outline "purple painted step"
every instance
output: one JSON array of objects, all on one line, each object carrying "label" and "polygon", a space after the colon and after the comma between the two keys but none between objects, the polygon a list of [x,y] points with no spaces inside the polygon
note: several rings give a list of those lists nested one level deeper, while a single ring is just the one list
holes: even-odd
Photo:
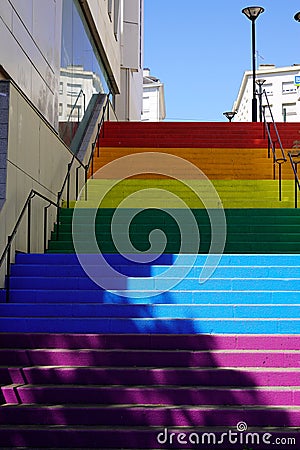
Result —
[{"label": "purple painted step", "polygon": [[[300,419],[299,360],[299,336],[195,335],[138,335],[127,335],[29,334],[0,334],[0,356],[1,360],[0,379],[4,401],[18,403],[16,407],[5,405],[0,408],[0,446],[15,448],[19,446],[35,448],[65,448],[138,449],[179,448],[177,444],[159,445],[156,435],[167,427],[190,427],[191,432],[206,427],[210,433],[218,427],[235,427],[238,422],[245,421],[249,427],[269,427],[264,430],[282,436],[296,436],[296,430],[289,427],[299,427]],[[229,450],[229,446],[224,444],[217,447]]]},{"label": "purple painted step", "polygon": [[[77,385],[73,386],[36,386],[29,385],[25,386],[6,386],[1,388],[7,403],[20,404],[73,404],[124,405],[128,404],[142,408],[148,405],[162,405],[166,406],[177,405],[209,406],[213,405],[236,406],[242,405],[247,406],[300,406],[300,391],[295,391],[277,388],[276,390],[265,388],[239,389],[226,387],[225,389],[220,387],[204,388],[199,387],[195,388],[170,388],[165,386],[161,388],[156,387],[128,388],[124,387],[107,389],[107,387]],[[124,421],[125,415],[112,413],[106,408],[101,419],[101,423],[108,426],[119,425],[126,425],[127,417]],[[163,409],[151,425],[164,425],[165,412]],[[134,423],[142,426],[144,422],[144,416],[138,424],[136,416]],[[173,426],[179,422],[168,423]]]},{"label": "purple painted step", "polygon": [[[148,449],[161,448],[176,449],[180,448],[195,449],[195,445],[202,445],[200,440],[200,444],[190,443],[184,444],[184,447],[178,447],[178,438],[182,441],[183,437],[182,432],[186,432],[188,436],[195,431],[200,434],[198,439],[202,439],[202,433],[207,432],[207,429],[196,429],[177,430],[171,444],[168,430],[166,433],[168,441],[162,445],[158,443],[158,435],[162,432],[161,439],[165,440],[164,429],[160,429],[148,427],[145,429],[136,429],[132,428],[127,430],[117,429],[102,429],[90,427],[82,428],[69,427],[57,428],[45,427],[33,428],[27,427],[0,428],[1,440],[1,444],[7,448],[28,447],[37,449],[44,448],[59,448],[64,450],[77,448],[84,449],[97,448],[98,450],[113,449],[117,450],[124,449]],[[277,439],[289,438],[297,440],[299,436],[296,431],[290,430],[289,432],[279,431],[273,431],[271,435],[272,443]],[[223,440],[223,444],[213,445],[207,446],[207,438],[204,437],[204,449],[237,449],[241,450],[241,444],[229,444],[227,440]],[[262,437],[267,431],[257,430],[252,431],[258,431],[260,438],[260,443],[255,445],[255,449],[263,449],[270,448],[272,445],[260,444],[264,441]],[[215,431],[216,441],[221,440],[221,436],[224,431],[228,433],[228,429]],[[276,450],[287,450],[286,441],[285,444],[276,444]]]},{"label": "purple painted step", "polygon": [[[32,425],[36,424],[47,425],[87,425],[94,426],[102,424],[102,416],[106,410],[102,407],[92,406],[86,405],[84,408],[85,414],[82,414],[82,407],[71,405],[67,407],[59,406],[44,406],[20,405],[18,406],[10,405],[0,409],[0,425],[7,421],[11,424],[25,424]],[[300,409],[293,409],[289,411],[288,418],[288,422],[286,413],[283,409],[270,407],[265,410],[252,408],[246,411],[243,407],[238,408],[222,407],[222,413],[214,407],[208,407],[200,406],[196,410],[192,408],[185,411],[197,411],[198,417],[196,425],[200,427],[209,425],[230,426],[234,426],[240,421],[246,421],[249,426],[253,426],[264,427],[272,424],[279,427],[292,426],[298,426],[300,422]],[[121,416],[121,412],[128,411],[128,408],[118,408],[115,413],[117,417]],[[180,408],[174,408],[175,414],[178,414]],[[163,412],[162,406],[158,411]],[[148,411],[154,411],[150,407]]]},{"label": "purple painted step", "polygon": [[130,352],[119,350],[118,352],[106,350],[56,350],[52,349],[24,350],[0,349],[0,359],[3,365],[49,365],[72,366],[108,366],[127,367],[134,366],[147,367],[151,366],[156,367],[238,367],[242,365],[244,367],[276,367],[295,368],[300,366],[300,353],[290,352],[283,352],[269,353],[265,350],[259,353],[254,350],[247,352],[243,352],[205,351],[166,351],[162,352],[152,351],[142,351],[134,350]]},{"label": "purple painted step", "polygon": [[116,385],[121,383],[127,386],[132,386],[139,385],[142,379],[144,386],[156,384],[158,385],[187,386],[229,386],[234,387],[251,386],[297,386],[299,382],[299,373],[296,369],[287,371],[282,368],[277,370],[265,370],[263,371],[258,369],[244,370],[236,368],[229,368],[225,369],[221,368],[212,369],[208,368],[178,369],[174,370],[162,369],[121,368],[119,369],[92,367],[13,367],[3,368],[0,368],[0,383],[9,385],[13,383],[18,384],[48,384],[57,385],[77,384],[94,385],[98,384],[105,385]]}]

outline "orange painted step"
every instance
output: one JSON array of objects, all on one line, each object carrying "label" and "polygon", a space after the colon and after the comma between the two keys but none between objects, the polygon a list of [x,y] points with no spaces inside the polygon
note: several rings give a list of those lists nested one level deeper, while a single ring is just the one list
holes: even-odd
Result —
[{"label": "orange painted step", "polygon": [[[184,159],[190,162],[200,169],[211,179],[273,179],[273,166],[272,159],[267,159],[267,149],[228,149],[224,150],[223,148],[213,149],[169,148],[162,152],[152,148],[118,148],[114,147],[112,148],[100,148],[100,157],[94,157],[93,170],[96,178],[101,178],[101,174],[96,175],[95,173],[107,164],[124,156],[139,153],[149,154],[149,159],[146,165],[139,167],[135,167],[137,173],[144,173],[146,166],[149,170],[148,174],[140,175],[135,176],[138,178],[163,178],[163,176],[154,175],[150,175],[153,161],[153,152],[158,153],[168,153]],[[189,174],[182,169],[183,165],[179,159],[178,164],[172,164],[172,172],[175,177],[190,178]],[[288,161],[282,167],[282,175],[283,179],[292,179],[294,175]],[[126,166],[126,160],[121,162],[118,171],[112,176],[115,178],[123,178]],[[276,174],[278,174],[278,166],[276,163]],[[132,160],[127,163],[132,167]],[[164,167],[162,167],[162,173],[164,173]]]}]

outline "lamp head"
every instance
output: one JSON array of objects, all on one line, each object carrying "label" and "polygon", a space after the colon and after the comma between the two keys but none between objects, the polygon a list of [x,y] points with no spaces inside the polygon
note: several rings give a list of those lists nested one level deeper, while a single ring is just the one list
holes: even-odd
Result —
[{"label": "lamp head", "polygon": [[233,118],[237,113],[237,111],[227,111],[222,114],[231,122]]},{"label": "lamp head", "polygon": [[294,19],[298,22],[300,22],[300,12],[298,12],[294,15]]},{"label": "lamp head", "polygon": [[245,14],[248,19],[254,22],[258,17],[260,14],[264,12],[264,8],[263,7],[255,6],[249,6],[251,7],[247,7],[242,10],[242,13]]}]

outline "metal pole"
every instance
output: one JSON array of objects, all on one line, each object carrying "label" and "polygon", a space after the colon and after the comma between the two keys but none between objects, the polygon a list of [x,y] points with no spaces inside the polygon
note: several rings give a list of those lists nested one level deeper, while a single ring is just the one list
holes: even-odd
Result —
[{"label": "metal pole", "polygon": [[297,164],[295,164],[295,173],[296,171],[295,178],[295,207],[297,210],[297,206],[298,192],[297,176]]},{"label": "metal pole", "polygon": [[30,253],[31,251],[31,199],[30,197],[28,204],[28,209],[27,226],[27,253]]},{"label": "metal pole", "polygon": [[252,20],[252,59],[253,79],[253,88],[252,109],[252,122],[257,122],[257,103],[255,83],[256,83],[256,56],[255,51],[256,53],[255,42],[256,39],[255,34],[255,20]]},{"label": "metal pole", "polygon": [[7,254],[7,262],[6,279],[6,302],[8,303],[10,299],[10,271],[11,253],[11,247],[12,235],[8,236],[8,242],[9,244]]}]

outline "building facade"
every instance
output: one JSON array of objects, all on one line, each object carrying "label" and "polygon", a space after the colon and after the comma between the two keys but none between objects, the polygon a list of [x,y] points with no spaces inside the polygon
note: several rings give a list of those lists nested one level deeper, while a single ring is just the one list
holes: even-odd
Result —
[{"label": "building facade", "polygon": [[[110,91],[115,98],[115,109],[119,120],[140,120],[142,107],[143,27],[143,0],[47,0],[40,2],[33,0],[0,0],[0,64],[4,71],[17,85],[52,125],[57,129],[59,118],[59,91],[61,79],[67,70],[71,86],[73,77],[76,92],[79,66],[83,71],[92,73],[100,82],[96,89],[106,93]],[[66,103],[71,105],[76,96],[73,91]]]},{"label": "building facade", "polygon": [[[32,188],[55,203],[66,175],[67,168],[73,156],[73,148],[61,132],[69,122],[77,121],[79,126],[85,111],[89,109],[91,98],[106,98],[109,93],[111,120],[141,120],[143,87],[143,16],[144,0],[0,0],[0,230],[0,255]],[[42,211],[42,207],[35,209],[37,201],[33,201],[32,212],[32,227],[37,230],[44,219],[36,211]],[[37,232],[32,235],[32,251],[43,251],[42,236]],[[16,238],[17,249],[24,250],[25,225]],[[89,155],[94,129],[84,142],[86,146],[82,155]],[[49,227],[53,225],[55,208],[49,207]],[[101,106],[99,101],[94,109],[98,115],[94,121],[96,130]],[[74,181],[70,185],[71,192],[75,192]],[[76,167],[69,175],[74,180]],[[79,181],[85,180],[81,169]],[[87,160],[81,160],[82,166]]]},{"label": "building facade", "polygon": [[[276,122],[300,122],[300,79],[296,78],[300,76],[300,65],[296,65],[285,67],[276,67],[273,65],[260,65],[256,73],[256,80],[265,80],[262,86],[262,91],[265,90],[268,98],[268,102],[264,94],[262,96],[262,106],[265,110],[266,117],[267,121],[271,120],[271,115],[267,103],[269,103],[273,117]],[[237,112],[233,120],[248,122],[252,120],[252,111],[253,83],[252,71],[245,71],[241,84],[236,101],[234,103],[232,110]],[[258,109],[259,107],[259,85],[257,85]],[[258,121],[260,115],[258,110]]]},{"label": "building facade", "polygon": [[142,121],[160,121],[164,120],[166,116],[166,112],[164,90],[164,85],[159,79],[155,77],[150,75],[150,69],[147,68],[143,70],[143,104]]}]

